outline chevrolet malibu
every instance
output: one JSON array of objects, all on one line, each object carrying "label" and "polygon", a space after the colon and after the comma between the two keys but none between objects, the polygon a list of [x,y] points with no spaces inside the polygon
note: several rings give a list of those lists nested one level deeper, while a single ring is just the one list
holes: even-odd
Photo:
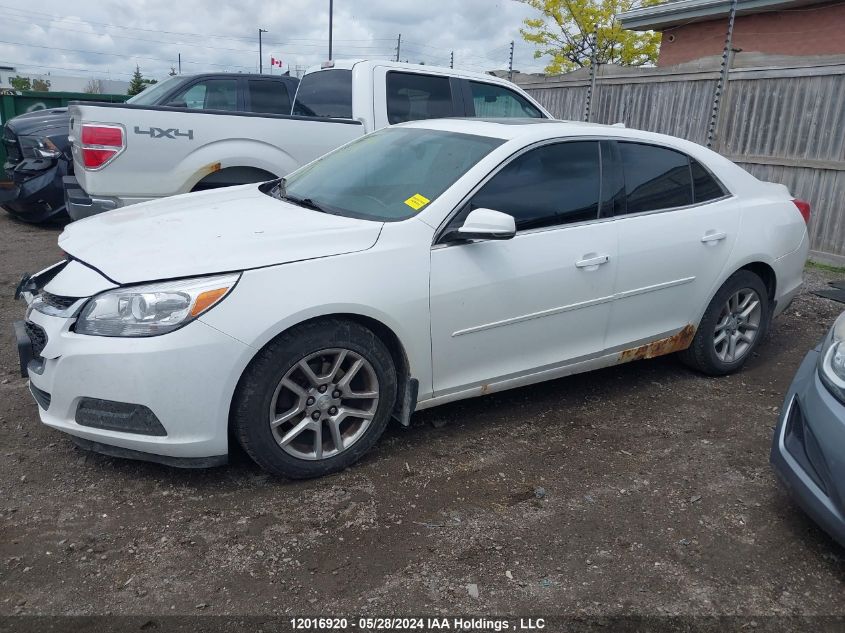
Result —
[{"label": "chevrolet malibu", "polygon": [[761,342],[771,322],[798,292],[808,248],[808,206],[779,185],[760,181],[726,159],[690,141],[618,127],[547,121],[426,120],[386,129],[350,143],[278,181],[174,197],[138,205],[71,224],[58,239],[67,259],[20,282],[17,293],[27,301],[26,320],[15,324],[21,362],[44,424],[72,435],[80,446],[100,452],[182,466],[208,466],[226,462],[231,436],[266,470],[292,479],[318,476],[350,466],[374,445],[392,417],[406,425],[415,410],[628,361],[677,352],[686,364],[711,376],[738,371]]}]

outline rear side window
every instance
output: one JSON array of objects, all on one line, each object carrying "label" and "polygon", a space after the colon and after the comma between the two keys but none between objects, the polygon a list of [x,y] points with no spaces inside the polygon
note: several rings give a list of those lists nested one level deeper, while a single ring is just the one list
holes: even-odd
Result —
[{"label": "rear side window", "polygon": [[691,158],[690,163],[694,190],[693,194],[695,203],[701,203],[720,198],[726,195],[726,192],[722,185],[697,161]]},{"label": "rear side window", "polygon": [[624,172],[627,208],[628,214],[665,209],[693,204],[693,189],[689,158],[683,153],[657,146],[626,142],[618,142]]},{"label": "rear side window", "polygon": [[352,119],[352,70],[334,69],[314,72],[304,76],[299,85],[292,111],[293,115]]},{"label": "rear side window", "polygon": [[387,73],[386,87],[387,91],[387,111],[389,124],[395,124],[415,120],[455,116],[449,77],[397,72],[392,71]]},{"label": "rear side window", "polygon": [[291,109],[291,103],[286,86],[282,82],[267,80],[248,80],[248,87],[250,102],[250,111],[257,113],[280,114],[289,114]]},{"label": "rear side window", "polygon": [[517,93],[503,86],[472,81],[469,82],[474,106],[475,116],[489,118],[514,117],[544,118],[542,113],[526,99]]},{"label": "rear side window", "polygon": [[515,218],[517,229],[522,230],[565,224],[596,219],[598,215],[600,195],[600,165],[599,144],[595,141],[580,141],[548,145],[526,152],[504,167],[474,195],[466,212],[478,208],[487,208],[510,214]]},{"label": "rear side window", "polygon": [[194,84],[170,100],[166,105],[191,109],[206,110],[218,110],[237,111],[237,79],[209,79]]}]

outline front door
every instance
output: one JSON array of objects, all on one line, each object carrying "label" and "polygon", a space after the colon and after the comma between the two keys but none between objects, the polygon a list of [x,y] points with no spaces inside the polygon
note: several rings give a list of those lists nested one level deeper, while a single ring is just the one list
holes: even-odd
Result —
[{"label": "front door", "polygon": [[435,397],[479,387],[482,394],[489,383],[552,369],[602,352],[613,293],[617,250],[615,221],[601,218],[601,192],[599,145],[594,141],[569,141],[534,147],[511,160],[476,192],[449,225],[457,228],[472,208],[490,208],[514,215],[518,232],[511,240],[435,244],[431,253],[430,307]]}]

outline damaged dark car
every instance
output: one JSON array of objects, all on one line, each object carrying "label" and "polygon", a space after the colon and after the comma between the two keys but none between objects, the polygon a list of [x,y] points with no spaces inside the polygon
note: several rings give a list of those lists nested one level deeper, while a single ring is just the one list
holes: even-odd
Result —
[{"label": "damaged dark car", "polygon": [[6,160],[3,166],[5,182],[0,183],[0,205],[13,216],[25,222],[40,223],[59,218],[65,215],[65,205],[62,184],[62,178],[72,171],[72,161],[68,133],[69,122],[66,108],[54,108],[23,114],[8,121],[2,129],[2,139],[6,152]]}]

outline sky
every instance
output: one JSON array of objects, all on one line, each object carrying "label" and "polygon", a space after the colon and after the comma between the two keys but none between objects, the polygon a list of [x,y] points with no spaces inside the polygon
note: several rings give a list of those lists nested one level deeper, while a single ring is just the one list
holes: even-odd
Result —
[{"label": "sky", "polygon": [[[20,73],[45,74],[128,80],[137,63],[145,77],[164,79],[182,54],[182,72],[258,72],[258,27],[268,30],[263,36],[264,72],[270,72],[270,56],[283,60],[284,70],[313,65],[328,58],[328,30],[329,0],[303,0],[212,2],[201,0],[30,0],[26,3],[0,0],[0,65],[13,65]],[[540,72],[546,63],[533,58],[533,47],[518,34],[524,18],[540,16],[534,9],[514,0],[334,0],[333,58],[395,59],[397,38],[401,32],[400,60],[447,66],[453,50],[456,68],[479,71],[507,68],[510,42],[515,41],[514,70]]]}]

